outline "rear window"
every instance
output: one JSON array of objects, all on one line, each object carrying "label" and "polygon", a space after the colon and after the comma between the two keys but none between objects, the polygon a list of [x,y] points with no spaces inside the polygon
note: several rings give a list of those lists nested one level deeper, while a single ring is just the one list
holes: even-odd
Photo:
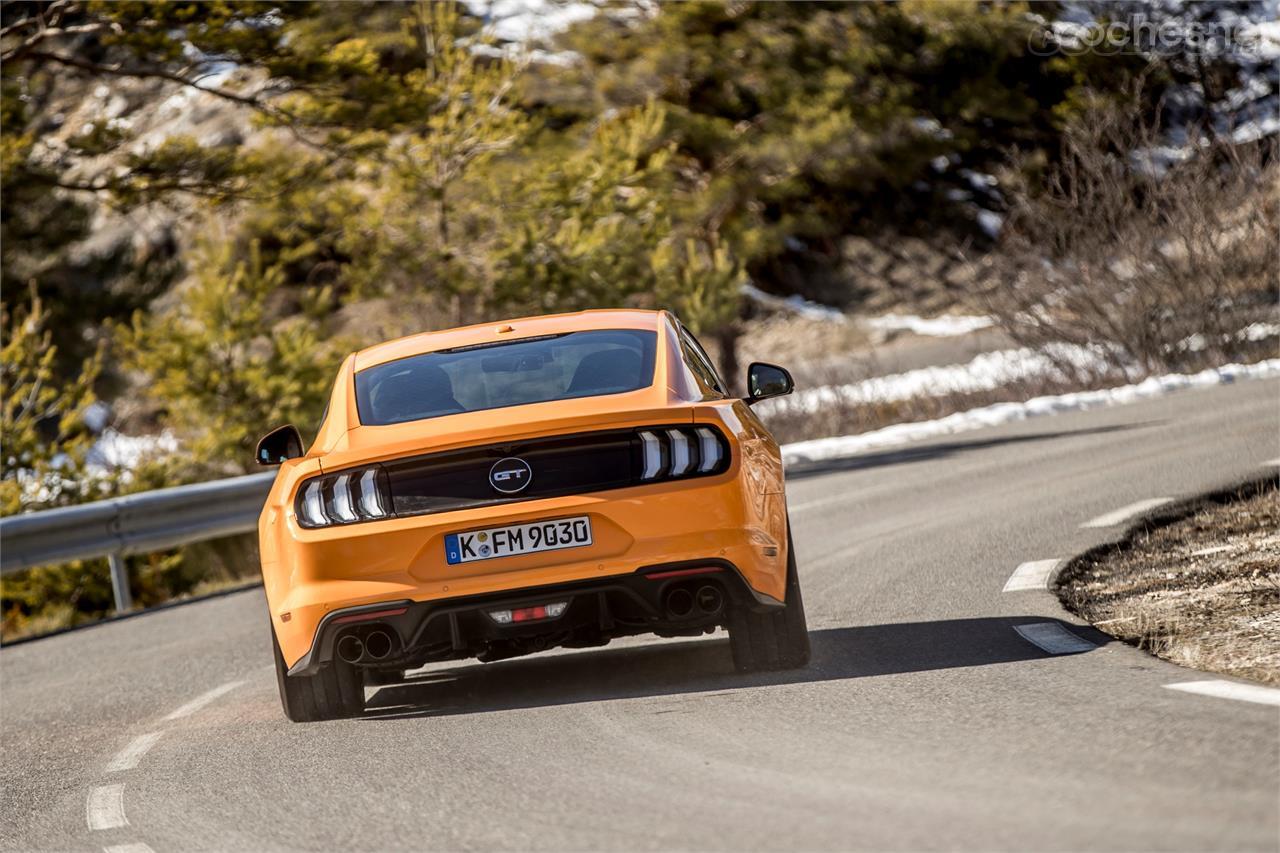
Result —
[{"label": "rear window", "polygon": [[596,330],[443,350],[398,360],[359,371],[354,378],[360,423],[367,425],[386,425],[468,412],[565,399],[623,393],[650,386],[653,381],[656,332],[640,330]]}]

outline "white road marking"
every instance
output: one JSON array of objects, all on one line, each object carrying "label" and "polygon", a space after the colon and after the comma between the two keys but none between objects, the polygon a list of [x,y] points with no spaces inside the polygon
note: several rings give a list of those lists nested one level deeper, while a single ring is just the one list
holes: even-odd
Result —
[{"label": "white road marking", "polygon": [[165,717],[165,721],[178,719],[190,715],[221,696],[243,684],[243,681],[234,681],[220,686],[205,693],[180,707]]},{"label": "white road marking", "polygon": [[106,767],[106,772],[116,772],[128,770],[135,768],[143,756],[151,749],[161,736],[162,732],[153,732],[136,737],[117,754]]},{"label": "white road marking", "polygon": [[1007,592],[1043,589],[1047,588],[1048,578],[1061,561],[1060,559],[1051,559],[1021,563],[1006,583],[1002,591]]},{"label": "white road marking", "polygon": [[1081,528],[1104,528],[1120,525],[1141,514],[1171,502],[1173,498],[1163,497],[1139,501],[1090,520],[1080,525]]},{"label": "white road marking", "polygon": [[123,806],[124,784],[115,784],[90,788],[86,806],[88,828],[93,831],[119,828],[128,825]]},{"label": "white road marking", "polygon": [[1280,467],[1280,456],[1274,459],[1268,460],[1262,464],[1265,466],[1271,466]]},{"label": "white road marking", "polygon": [[1071,654],[1090,651],[1096,648],[1094,644],[1069,631],[1057,622],[1048,622],[1014,626],[1014,630],[1025,639],[1050,654]]},{"label": "white road marking", "polygon": [[1220,680],[1209,680],[1163,685],[1168,689],[1220,698],[1231,699],[1275,706],[1280,706],[1280,689]]},{"label": "white road marking", "polygon": [[138,842],[104,847],[104,853],[154,853],[154,850],[144,843]]}]

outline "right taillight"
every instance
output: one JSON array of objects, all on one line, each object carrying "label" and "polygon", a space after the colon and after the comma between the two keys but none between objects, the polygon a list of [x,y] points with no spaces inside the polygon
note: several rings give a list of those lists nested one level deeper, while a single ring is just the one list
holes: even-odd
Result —
[{"label": "right taillight", "polygon": [[655,427],[637,431],[640,450],[640,468],[639,479],[643,482],[653,482],[723,472],[729,465],[729,445],[717,429],[707,426],[688,427]]},{"label": "right taillight", "polygon": [[392,517],[391,501],[385,474],[378,468],[352,470],[313,478],[303,482],[298,490],[295,507],[298,520],[302,527],[315,528]]}]

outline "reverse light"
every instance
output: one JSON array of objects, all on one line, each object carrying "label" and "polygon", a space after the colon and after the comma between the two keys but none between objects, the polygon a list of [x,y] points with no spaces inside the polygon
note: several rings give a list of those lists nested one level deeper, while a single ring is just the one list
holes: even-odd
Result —
[{"label": "reverse light", "polygon": [[558,618],[567,610],[568,601],[562,601],[548,604],[522,608],[492,610],[487,613],[493,621],[501,625]]},{"label": "reverse light", "polygon": [[305,481],[299,489],[296,508],[299,523],[307,529],[384,518],[394,515],[390,510],[391,502],[384,476],[378,468],[372,468],[316,477]]},{"label": "reverse light", "polygon": [[718,431],[710,427],[700,426],[695,428],[681,427],[669,427],[646,429],[638,432],[642,462],[640,476],[641,481],[659,481],[695,475],[718,473],[727,467],[729,456],[727,443]]}]

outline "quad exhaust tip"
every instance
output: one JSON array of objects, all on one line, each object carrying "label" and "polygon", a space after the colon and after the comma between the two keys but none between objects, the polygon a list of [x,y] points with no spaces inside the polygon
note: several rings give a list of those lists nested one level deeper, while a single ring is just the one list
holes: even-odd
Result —
[{"label": "quad exhaust tip", "polygon": [[383,660],[390,656],[396,644],[390,632],[382,628],[375,628],[362,636],[355,633],[348,633],[338,639],[335,651],[338,658],[347,663],[351,664],[375,662]]},{"label": "quad exhaust tip", "polygon": [[363,642],[365,654],[372,660],[381,660],[386,658],[391,652],[393,648],[393,642],[391,637],[385,630],[375,629],[368,634]]},{"label": "quad exhaust tip", "polygon": [[676,587],[667,594],[666,601],[666,608],[669,615],[677,619],[683,619],[688,617],[694,612],[695,602],[693,595],[686,587]]},{"label": "quad exhaust tip", "polygon": [[666,614],[671,618],[681,620],[697,616],[713,616],[719,614],[724,609],[724,595],[722,589],[716,584],[706,583],[695,588],[690,586],[678,586],[667,592],[665,599]]},{"label": "quad exhaust tip", "polygon": [[346,663],[353,664],[359,661],[365,653],[365,645],[355,634],[346,634],[338,640],[336,650],[338,657]]},{"label": "quad exhaust tip", "polygon": [[704,584],[696,591],[695,598],[699,610],[705,615],[712,615],[717,614],[723,609],[723,594],[718,586],[711,584]]}]

